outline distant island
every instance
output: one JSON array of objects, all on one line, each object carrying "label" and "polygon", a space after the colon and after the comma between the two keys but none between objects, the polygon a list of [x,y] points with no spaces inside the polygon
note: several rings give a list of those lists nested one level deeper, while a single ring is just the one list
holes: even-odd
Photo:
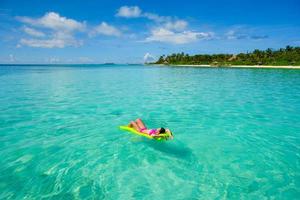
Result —
[{"label": "distant island", "polygon": [[300,47],[285,46],[287,48],[282,48],[275,50],[269,48],[265,50],[259,50],[257,49],[252,52],[247,53],[231,54],[206,54],[190,55],[183,53],[175,53],[167,56],[163,55],[153,64],[172,65],[184,65],[191,66],[195,65],[212,66],[248,66],[300,66]]}]

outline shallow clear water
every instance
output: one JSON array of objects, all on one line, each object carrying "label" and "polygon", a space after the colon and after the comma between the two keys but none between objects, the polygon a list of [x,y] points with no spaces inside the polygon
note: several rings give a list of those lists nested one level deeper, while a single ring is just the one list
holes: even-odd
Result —
[{"label": "shallow clear water", "polygon": [[[116,65],[112,66],[0,66],[0,199],[177,199],[298,199],[300,194],[300,70],[253,69],[224,69],[161,67]],[[117,126],[125,124],[139,116],[152,128],[164,126],[173,130],[175,137],[174,141],[156,142],[119,130]]]}]

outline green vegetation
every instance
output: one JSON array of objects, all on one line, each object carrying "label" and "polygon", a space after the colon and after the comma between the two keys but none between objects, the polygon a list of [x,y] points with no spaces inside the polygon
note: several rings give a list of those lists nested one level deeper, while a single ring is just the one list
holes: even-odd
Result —
[{"label": "green vegetation", "polygon": [[268,50],[257,50],[257,49],[250,53],[240,53],[236,55],[230,54],[217,54],[207,55],[209,54],[195,55],[191,56],[183,53],[173,54],[167,56],[163,55],[159,59],[155,64],[179,64],[202,65],[215,65],[219,66],[234,65],[269,65],[280,66],[287,65],[300,66],[300,47],[296,47],[286,46],[286,48],[281,48],[278,50],[266,49]]}]

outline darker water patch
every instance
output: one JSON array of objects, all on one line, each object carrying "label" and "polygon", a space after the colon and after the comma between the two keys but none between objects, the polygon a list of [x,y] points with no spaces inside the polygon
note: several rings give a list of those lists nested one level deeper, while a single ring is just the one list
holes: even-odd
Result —
[{"label": "darker water patch", "polygon": [[146,141],[145,144],[150,147],[156,150],[167,154],[174,157],[186,160],[191,160],[194,156],[192,150],[189,148],[184,146],[184,144],[178,143],[171,143],[175,141],[166,141],[162,142],[154,141]]},{"label": "darker water patch", "polygon": [[122,110],[116,110],[111,112],[108,114],[115,116],[119,116],[123,114]]}]

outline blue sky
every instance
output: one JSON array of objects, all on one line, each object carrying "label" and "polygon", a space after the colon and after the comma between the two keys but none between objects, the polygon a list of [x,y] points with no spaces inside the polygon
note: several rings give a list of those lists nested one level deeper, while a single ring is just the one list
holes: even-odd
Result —
[{"label": "blue sky", "polygon": [[295,0],[275,1],[260,1],[254,0],[250,1],[217,1],[213,0],[207,1],[195,0],[177,1],[164,0],[134,1],[104,0],[100,1],[92,0],[83,1],[35,0],[20,1],[8,0],[0,0],[0,63],[103,63],[107,62],[124,63],[140,63],[157,59],[160,55],[181,52],[192,54],[215,53],[235,53],[251,51],[255,49],[278,48],[288,45],[300,46],[300,1]]}]

